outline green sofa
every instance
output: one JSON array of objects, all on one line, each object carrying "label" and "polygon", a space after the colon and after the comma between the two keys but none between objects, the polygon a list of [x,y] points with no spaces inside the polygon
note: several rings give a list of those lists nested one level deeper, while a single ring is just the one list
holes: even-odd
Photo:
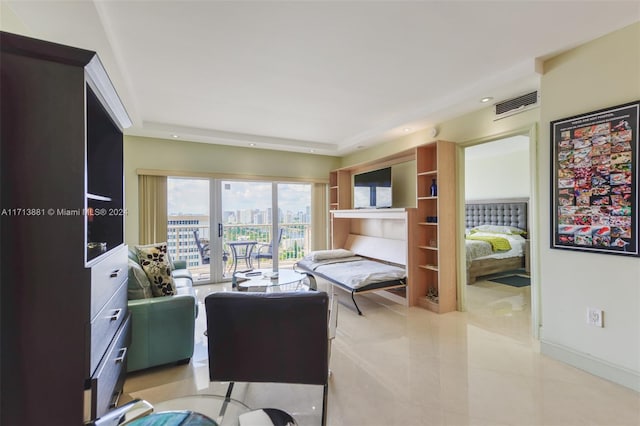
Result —
[{"label": "green sofa", "polygon": [[135,248],[129,248],[129,266],[128,305],[132,320],[131,343],[128,349],[127,371],[129,372],[171,363],[188,363],[193,354],[195,320],[198,314],[198,304],[192,285],[192,278],[190,273],[186,268],[186,261],[177,260],[172,262],[172,274],[176,287],[177,294],[170,296],[152,297],[150,290],[142,289],[146,286],[144,272],[140,266]]}]

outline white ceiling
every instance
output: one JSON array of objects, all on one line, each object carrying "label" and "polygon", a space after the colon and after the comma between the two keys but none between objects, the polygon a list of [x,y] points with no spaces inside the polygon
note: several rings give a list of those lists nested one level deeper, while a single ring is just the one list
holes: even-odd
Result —
[{"label": "white ceiling", "polygon": [[548,57],[640,20],[640,2],[636,1],[389,1],[289,1],[90,1],[20,1],[4,0],[32,36],[97,51],[135,124],[125,133],[170,139],[176,134],[183,140],[275,149],[333,155],[343,155],[405,134],[435,125],[443,120],[487,106],[478,99],[491,95],[497,102],[537,88],[536,59]]}]

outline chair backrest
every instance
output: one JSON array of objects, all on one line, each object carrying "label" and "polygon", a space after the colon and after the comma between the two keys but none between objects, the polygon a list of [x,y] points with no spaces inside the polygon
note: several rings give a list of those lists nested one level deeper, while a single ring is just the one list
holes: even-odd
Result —
[{"label": "chair backrest", "polygon": [[209,254],[205,248],[202,244],[198,234],[198,230],[194,230],[193,232],[196,244],[203,260],[203,263],[210,259],[210,255]]},{"label": "chair backrest", "polygon": [[329,298],[325,292],[303,292],[263,293],[239,292],[218,292],[208,295],[205,299],[207,326],[210,381],[293,383],[326,385],[328,380],[328,316]]},{"label": "chair backrest", "polygon": [[[273,241],[272,239],[269,243],[269,245],[267,248],[266,253],[272,254],[273,252]],[[278,239],[278,246],[281,242],[284,230],[284,228],[279,228]]]}]

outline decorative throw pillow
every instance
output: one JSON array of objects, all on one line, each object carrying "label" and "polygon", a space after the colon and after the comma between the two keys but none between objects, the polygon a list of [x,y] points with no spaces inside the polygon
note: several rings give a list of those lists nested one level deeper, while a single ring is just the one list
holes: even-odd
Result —
[{"label": "decorative throw pillow", "polygon": [[142,246],[135,246],[141,266],[145,272],[151,283],[151,290],[154,296],[167,296],[176,294],[176,287],[171,273],[171,269],[167,249],[167,242]]},{"label": "decorative throw pillow", "polygon": [[491,232],[496,233],[518,235],[522,235],[526,234],[526,231],[519,228],[510,226],[502,225],[491,225],[486,224],[480,225],[475,227],[471,229],[471,233],[478,232],[478,231],[485,232]]},{"label": "decorative throw pillow", "polygon": [[335,259],[350,257],[355,256],[355,253],[349,250],[343,249],[332,249],[330,250],[319,250],[310,252],[306,257],[308,259],[315,262],[324,260]]},{"label": "decorative throw pillow", "polygon": [[174,271],[176,269],[172,258],[170,253],[167,252],[167,256],[169,263],[171,271]]},{"label": "decorative throw pillow", "polygon": [[140,265],[136,262],[128,258],[128,300],[134,300],[154,297],[151,291],[151,284],[146,274]]}]

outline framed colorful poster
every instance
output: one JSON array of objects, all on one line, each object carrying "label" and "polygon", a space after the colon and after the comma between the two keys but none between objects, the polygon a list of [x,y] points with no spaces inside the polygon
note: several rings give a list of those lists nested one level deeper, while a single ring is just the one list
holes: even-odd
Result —
[{"label": "framed colorful poster", "polygon": [[552,185],[552,212],[551,248],[563,249],[632,256],[639,256],[638,236],[638,139],[640,101],[634,102],[563,119],[552,121],[550,125],[552,146]]}]

